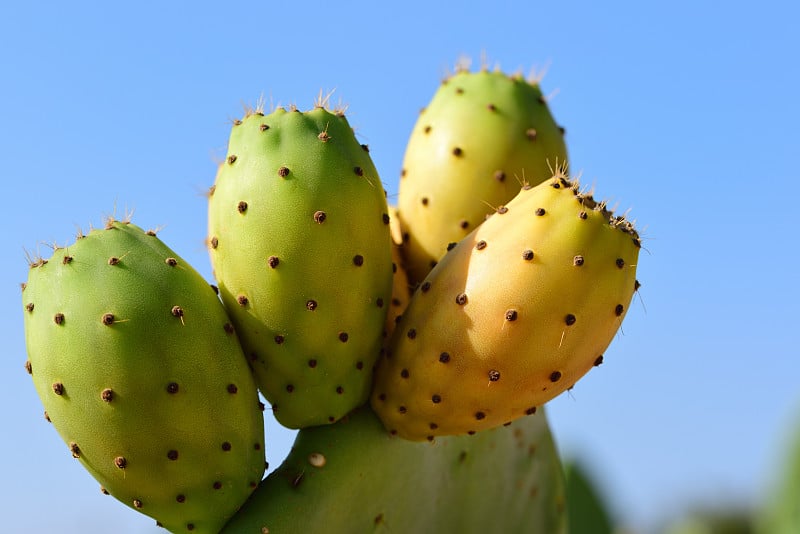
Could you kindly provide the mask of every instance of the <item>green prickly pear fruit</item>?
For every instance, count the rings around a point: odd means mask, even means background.
[[[271,402],[276,419],[286,427],[295,428],[332,423],[367,400],[372,381],[372,369],[381,349],[383,329],[391,296],[392,266],[388,209],[383,186],[365,145],[360,145],[342,112],[332,112],[319,105],[309,112],[279,108],[267,115],[252,110],[232,127],[226,161],[218,173],[209,201],[209,232],[210,256],[222,298],[237,329],[263,395]]]
[[[386,319],[384,337],[389,338],[393,332],[399,316],[401,316],[407,305],[411,294],[408,276],[404,264],[402,253],[402,233],[396,206],[389,206],[390,222],[390,228],[392,240],[393,283],[389,310]]]
[[[408,439],[419,440],[438,435],[461,434],[491,428],[535,412],[537,407],[569,388],[591,368],[602,363],[602,356],[621,324],[638,283],[635,278],[640,242],[632,223],[607,211],[605,204],[579,192],[577,183],[559,175],[535,187],[526,186],[515,198],[459,243],[442,259],[416,291],[377,367],[372,405],[390,431]]]
[[[223,530],[221,534],[264,533],[270,534],[326,532],[337,533],[519,533],[566,534],[563,472],[544,414],[473,436],[455,436],[439,438],[433,443],[420,443],[391,438],[369,407],[362,407],[335,424],[300,430],[288,458],[264,480],[248,501]]]
[[[555,167],[566,165],[567,153],[562,130],[554,120],[537,82],[484,69],[478,72],[461,70],[444,82],[421,113],[411,133],[404,157],[398,194],[398,205],[404,230],[409,235],[405,247],[408,271],[412,282],[419,282],[445,253],[448,244],[462,239],[484,220],[487,215],[513,198],[524,183],[537,184],[551,177]]]
[[[57,248],[50,259],[33,262],[23,292],[25,334],[29,360],[26,365],[47,415],[75,458],[99,481],[103,490],[174,532],[216,533],[248,497],[262,477],[265,468],[263,422],[256,386],[234,331],[215,292],[195,270],[154,235],[128,222],[110,220],[104,229],[95,229],[68,247]]]

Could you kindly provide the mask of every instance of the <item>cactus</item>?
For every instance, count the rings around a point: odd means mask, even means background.
[[[558,534],[566,533],[563,474],[544,414],[474,436],[438,438],[434,443],[417,443],[390,437],[367,406],[335,424],[301,430],[288,458],[266,478],[222,534],[328,532],[334,533],[435,532],[482,533],[491,532]]]
[[[379,354],[392,285],[390,221],[383,186],[365,145],[359,144],[342,112],[326,110],[321,103],[309,112],[279,108],[267,115],[253,110],[233,125],[226,160],[218,173],[209,201],[209,239],[211,260],[223,300],[238,331],[262,392],[272,405],[276,417],[284,426],[295,428],[332,423],[366,400],[371,386],[371,369]]]
[[[537,82],[484,69],[477,73],[461,69],[457,73],[444,81],[416,122],[405,152],[398,194],[398,208],[406,236],[407,267],[412,281],[419,282],[445,252],[448,244],[462,239],[484,220],[487,215],[513,198],[525,182],[535,185],[551,177],[553,168],[568,161],[563,133],[554,120]]]
[[[568,523],[564,474],[541,406],[597,365],[624,317],[635,289],[639,236],[626,218],[615,216],[565,175],[566,146],[537,83],[485,69],[474,74],[462,69],[444,83],[417,122],[405,155],[397,208],[391,207],[367,148],[358,142],[342,110],[330,110],[321,96],[312,110],[251,108],[232,127],[227,152],[209,192],[207,240],[216,286],[212,286],[154,235],[126,221],[113,220],[68,247],[56,247],[52,258],[33,260],[23,295],[29,371],[50,419],[72,453],[109,493],[174,532],[278,534],[300,532],[529,532],[565,534]],[[264,480],[263,405],[257,400],[259,388],[282,425],[300,430],[289,457]]]
[[[569,534],[614,534],[614,522],[607,506],[600,491],[585,465],[578,460],[564,461],[565,483],[565,488]]]
[[[681,519],[663,529],[663,534],[757,534],[750,511],[737,508],[727,509],[713,509],[692,511],[688,516]],[[794,528],[789,530],[767,530],[765,534],[795,534],[799,531]]]
[[[390,431],[408,439],[420,440],[436,436],[478,432],[536,412],[536,408],[567,389],[594,366],[601,364],[604,352],[620,326],[637,285],[635,277],[640,240],[631,223],[610,213],[603,203],[579,192],[579,185],[560,174],[535,187],[527,186],[510,202],[454,247],[417,289],[377,367],[372,405]]]
[[[780,464],[780,470],[775,473],[773,485],[770,489],[767,503],[756,519],[756,527],[755,531],[759,534],[795,534],[800,531],[800,411],[795,417],[786,450]]]
[[[51,258],[33,261],[23,292],[25,334],[29,357],[26,366],[46,410],[45,415],[68,445],[68,450],[100,483],[103,490],[175,532],[216,533],[259,483],[265,467],[262,417],[255,384],[230,322],[214,291],[191,266],[160,241],[156,235],[127,222],[110,220],[104,229],[93,230],[68,247],[56,248]]]

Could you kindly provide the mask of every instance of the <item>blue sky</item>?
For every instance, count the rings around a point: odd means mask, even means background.
[[[224,152],[231,120],[262,95],[270,102],[310,107],[320,89],[349,105],[347,117],[367,144],[388,191],[395,194],[405,145],[419,109],[428,102],[446,70],[462,55],[485,56],[508,71],[549,68],[542,85],[557,120],[566,127],[572,169],[637,221],[645,240],[637,274],[643,286],[602,366],[549,406],[552,425],[561,449],[589,461],[619,519],[644,533],[689,507],[719,503],[757,504],[777,471],[790,424],[800,424],[800,360],[794,335],[799,282],[796,198],[800,136],[797,4],[788,1],[738,2],[510,2],[440,5],[430,2],[308,2],[17,2],[0,8],[0,150],[5,201],[0,217],[7,231],[0,283],[4,356],[0,360],[0,403],[5,430],[0,441],[1,501],[6,532],[158,533],[151,520],[100,494],[97,484],[83,471],[42,416],[40,403],[23,368],[25,353],[19,285],[27,277],[25,250],[49,254],[45,243],[69,244],[78,228],[101,225],[104,215],[135,209],[134,223],[161,228],[160,237],[211,280],[205,245],[206,207],[203,195]],[[271,424],[267,431],[268,458],[276,466],[291,445],[292,434]]]

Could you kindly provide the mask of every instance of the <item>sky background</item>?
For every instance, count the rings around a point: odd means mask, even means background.
[[[437,3],[433,2],[144,2],[6,2],[0,9],[0,148],[3,203],[0,222],[8,232],[0,268],[0,327],[5,340],[0,364],[0,411],[4,428],[0,442],[0,501],[5,533],[158,533],[151,520],[104,496],[43,418],[41,404],[26,373],[20,285],[27,277],[25,250],[50,255],[45,243],[70,244],[77,229],[102,225],[103,216],[135,209],[134,222],[143,227],[162,227],[159,236],[210,280],[212,271],[204,245],[207,218],[204,192],[213,182],[216,162],[223,158],[231,121],[263,94],[268,102],[309,108],[321,89],[348,105],[348,118],[372,156],[390,195],[395,195],[404,148],[420,108],[430,100],[444,74],[460,56],[485,57],[508,72],[548,68],[542,85],[557,121],[565,126],[572,170],[637,221],[645,242],[637,273],[643,285],[601,367],[549,405],[552,427],[561,450],[588,462],[620,522],[647,533],[690,508],[715,505],[757,506],[778,472],[790,425],[800,423],[800,355],[797,347],[798,259],[797,185],[800,138],[798,4],[790,1],[516,2]],[[287,453],[294,435],[272,423],[267,428],[267,458],[276,466]]]

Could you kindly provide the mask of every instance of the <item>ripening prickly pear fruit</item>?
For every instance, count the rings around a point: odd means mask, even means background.
[[[26,365],[45,408],[45,413],[73,455],[100,483],[103,490],[174,532],[216,533],[253,491],[264,473],[263,421],[256,386],[234,331],[215,292],[190,265],[168,248],[157,236],[125,221],[109,221],[105,229],[95,229],[68,247],[57,248],[50,259],[33,262],[23,292],[25,334],[29,360]]]
[[[386,319],[384,336],[389,339],[394,330],[396,323],[408,304],[411,293],[408,277],[404,264],[402,252],[402,232],[396,206],[389,206],[390,224],[390,228],[392,239],[392,255],[393,283],[390,304]]]
[[[469,433],[491,428],[535,412],[537,407],[574,385],[588,370],[602,362],[604,352],[620,326],[637,285],[635,276],[640,240],[631,223],[610,213],[603,204],[579,192],[577,183],[557,175],[536,187],[526,187],[510,202],[449,251],[417,289],[377,367],[372,405],[389,430],[413,441],[441,435]]]
[[[411,282],[419,282],[445,253],[448,244],[462,239],[484,220],[487,215],[513,198],[525,182],[535,185],[551,177],[554,169],[566,165],[567,153],[562,130],[554,120],[537,82],[486,70],[475,72],[462,70],[442,83],[427,107],[423,109],[412,131],[405,154],[398,191],[398,207],[407,238],[404,246]]]
[[[209,201],[209,232],[210,254],[220,293],[239,334],[261,390],[272,405],[277,421],[290,428],[332,423],[368,399],[374,363],[379,355],[392,285],[390,221],[384,190],[366,146],[359,144],[344,115],[319,106],[309,112],[279,108],[269,114],[250,112],[233,126],[226,159],[218,173]]]

